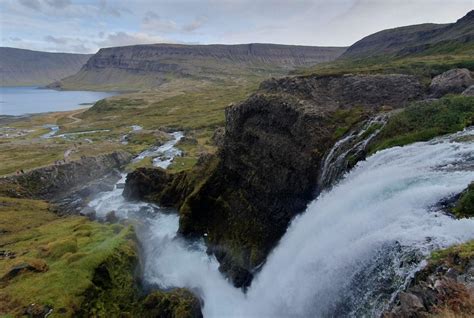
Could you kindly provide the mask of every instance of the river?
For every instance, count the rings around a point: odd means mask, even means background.
[[[121,219],[134,219],[137,223],[137,234],[143,248],[143,279],[146,284],[157,287],[187,287],[198,293],[204,302],[203,313],[205,317],[324,317],[341,316],[348,317],[375,316],[381,312],[394,296],[424,264],[424,260],[433,250],[474,239],[474,219],[456,220],[437,209],[437,202],[461,191],[474,179],[474,128],[456,134],[410,145],[383,150],[358,163],[340,182],[310,203],[304,213],[294,219],[279,244],[270,255],[246,293],[233,287],[218,270],[218,263],[214,257],[207,255],[202,241],[187,241],[177,236],[178,215],[153,204],[141,202],[128,202],[123,198],[121,189],[101,193],[89,204],[101,219],[112,209]]]

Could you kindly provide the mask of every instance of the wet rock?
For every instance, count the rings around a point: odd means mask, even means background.
[[[462,95],[465,96],[474,96],[474,85],[472,85],[470,86],[462,92]]]
[[[186,289],[178,288],[170,291],[157,291],[152,293],[146,297],[143,303],[143,306],[145,310],[144,316],[149,317],[174,318],[174,317],[191,318],[203,318],[201,310],[201,301],[196,296]]]
[[[170,180],[170,176],[165,170],[158,168],[139,168],[127,175],[125,187],[123,192],[123,196],[130,200],[145,199],[147,196],[159,193],[161,193],[168,184]]]
[[[464,91],[468,87],[474,83],[469,70],[464,68],[462,69],[452,69],[437,76],[433,79],[430,85],[430,91],[433,97],[440,97],[446,94],[451,93],[460,93]]]
[[[395,303],[387,310],[382,315],[382,317],[400,318],[409,317],[430,317],[434,316],[447,317],[469,317],[474,316],[474,286],[471,279],[474,272],[474,260],[471,253],[466,253],[466,249],[469,250],[472,243],[466,243],[466,245],[456,246],[443,251],[437,252],[436,260],[431,259],[428,263],[427,266],[417,273],[405,291],[400,292]]]
[[[111,211],[107,213],[105,217],[105,221],[109,223],[115,223],[119,221],[118,217],[116,215],[115,211]]]
[[[410,293],[402,292],[399,296],[400,299],[401,309],[403,313],[408,314],[414,311],[418,311],[424,309],[424,306],[421,300],[415,295]]]
[[[25,315],[32,318],[45,318],[49,316],[53,311],[53,308],[47,305],[36,304],[34,303],[28,306],[25,310]]]

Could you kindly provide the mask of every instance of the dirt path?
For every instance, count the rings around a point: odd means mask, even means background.
[[[73,120],[74,121],[66,124],[67,125],[71,125],[76,124],[82,122],[82,119],[80,118],[75,117],[75,115],[77,115],[85,111],[85,109],[82,109],[69,115],[66,117]]]
[[[86,109],[80,109],[78,111],[68,115],[67,118],[72,119],[72,122],[65,124],[68,125],[72,125],[80,123],[82,120],[81,118],[77,118],[76,115],[78,115],[86,111]]]

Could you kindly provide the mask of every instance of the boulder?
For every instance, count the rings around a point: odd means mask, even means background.
[[[421,300],[415,295],[410,293],[402,292],[401,292],[399,296],[400,299],[401,309],[403,313],[408,314],[419,311],[424,309],[424,306]]]
[[[149,195],[157,194],[162,192],[167,185],[170,180],[170,175],[164,170],[160,168],[139,168],[127,175],[126,181],[123,193],[124,197],[131,200],[144,199]]]
[[[430,85],[430,91],[433,97],[440,97],[446,94],[451,93],[458,94],[463,92],[467,88],[474,83],[474,82],[468,69],[462,68],[464,69],[452,69],[434,77]]]
[[[462,95],[465,96],[474,96],[474,85],[472,85],[470,86],[462,92]]]

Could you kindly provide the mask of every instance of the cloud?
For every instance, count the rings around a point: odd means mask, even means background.
[[[41,9],[41,4],[39,0],[19,0],[19,3],[24,6],[30,8],[30,9],[39,10]]]
[[[57,44],[64,44],[68,43],[68,39],[63,37],[55,37],[51,35],[47,35],[49,36],[45,36],[44,39],[47,42],[49,42]]]
[[[152,11],[147,11],[144,16],[142,20],[142,29],[155,32],[173,32],[179,29],[177,23],[172,20],[162,19],[159,15]]]
[[[96,44],[100,47],[111,47],[131,45],[142,44],[151,44],[163,42],[166,40],[159,36],[155,36],[144,33],[136,32],[138,33],[129,33],[121,31],[113,33],[107,35],[105,39],[101,41],[97,41]]]
[[[131,13],[133,12],[129,9],[125,7],[114,5],[108,4],[110,3],[106,1],[108,0],[101,0],[98,7],[99,13],[104,15],[108,15],[116,17],[121,17],[123,13]]]
[[[55,8],[62,9],[70,5],[71,5],[71,0],[45,0],[46,3],[50,6]]]
[[[206,16],[201,16],[197,18],[189,24],[186,25],[182,27],[182,30],[186,32],[192,32],[200,28],[208,21],[208,17]]]

